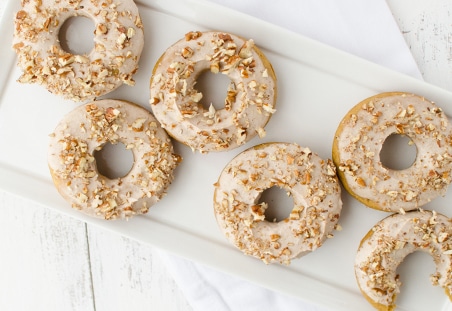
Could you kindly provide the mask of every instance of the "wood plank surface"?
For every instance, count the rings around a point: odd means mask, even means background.
[[[452,2],[449,0],[435,0],[423,1],[401,0],[386,0],[398,24],[402,34],[409,47],[425,81],[443,88],[452,91]],[[407,6],[411,7],[407,10]]]
[[[153,248],[63,215],[24,199],[0,191],[0,204],[2,215],[0,219],[0,311],[27,310],[65,311],[78,310],[109,310],[191,310],[183,295],[167,271],[158,254]]]
[[[91,269],[93,280],[96,311],[127,310],[134,310],[138,311],[145,310],[191,310],[183,295],[178,288],[173,279],[169,275],[157,252],[151,247],[93,226],[88,226],[88,237],[90,252]]]
[[[0,205],[1,209],[0,226],[0,310],[63,310],[67,311],[76,310],[94,310],[91,274],[88,249],[88,242],[86,236],[86,226],[83,222],[72,219],[31,202],[5,193],[0,191]]]

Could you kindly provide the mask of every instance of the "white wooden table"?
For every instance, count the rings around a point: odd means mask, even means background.
[[[73,310],[192,310],[184,296],[166,270],[156,250],[150,247],[62,215],[23,199],[0,191],[0,310],[44,310],[48,311]],[[426,81],[452,91],[452,0],[387,0],[405,38]],[[4,3],[0,0],[0,15]]]

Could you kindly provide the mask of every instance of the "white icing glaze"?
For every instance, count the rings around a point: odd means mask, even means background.
[[[267,263],[277,262],[286,264],[290,263],[291,259],[303,256],[321,246],[327,237],[332,237],[332,231],[336,226],[342,207],[340,187],[335,168],[331,160],[324,160],[307,148],[303,148],[295,144],[279,143],[270,143],[253,147],[239,154],[224,168],[215,186],[214,201],[214,208],[217,221],[221,230],[230,242],[246,254],[260,259]],[[257,204],[263,191],[274,186],[279,187],[287,191],[293,198],[294,206],[288,218],[278,222],[270,222],[265,219],[265,211],[268,205],[264,203]]]
[[[155,66],[150,85],[151,95],[150,103],[154,114],[171,136],[195,150],[202,152],[219,151],[232,149],[244,144],[257,134],[262,137],[266,134],[264,128],[273,112],[276,98],[276,79],[271,65],[257,48],[252,40],[247,41],[234,35],[220,32],[191,32],[168,49],[161,57]],[[196,90],[195,85],[198,76],[206,70],[227,75],[231,80],[224,108],[216,111],[212,105],[207,111],[200,103],[203,94]]]
[[[431,276],[431,280],[434,285],[439,285],[445,288],[447,294],[450,298],[452,287],[452,224],[450,219],[443,215],[428,211],[413,211],[402,214],[394,214],[384,219],[374,226],[362,241],[357,253],[355,263],[355,273],[359,287],[368,300],[376,307],[381,310],[393,310],[395,306],[395,299],[400,290],[401,283],[397,276],[396,269],[407,255],[415,251],[424,251],[431,255],[436,265],[436,272]]]
[[[443,195],[451,181],[452,173],[452,164],[451,129],[447,118],[439,107],[433,103],[419,96],[403,93],[383,93],[365,100],[353,108],[342,121],[336,133],[333,149],[333,159],[338,168],[339,177],[348,191],[359,200],[368,206],[386,211],[396,212],[402,209],[408,211],[419,207],[429,202],[439,195]],[[411,167],[401,170],[394,170],[386,167],[381,163],[380,154],[384,141],[392,134],[399,134],[408,136],[416,146],[417,150],[416,158]]]
[[[99,100],[77,108],[63,118],[51,136],[49,147],[48,162],[54,183],[62,196],[76,208],[89,215],[106,219],[127,218],[137,214],[144,214],[153,205],[165,195],[167,188],[173,180],[173,171],[181,158],[174,154],[172,144],[168,136],[155,119],[147,110],[134,104],[117,100]],[[133,166],[126,176],[115,179],[110,179],[98,173],[94,156],[94,152],[101,149],[108,142],[113,144],[122,143],[133,152],[134,160]]]
[[[108,0],[31,0],[22,2],[22,9],[16,13],[13,46],[18,56],[18,66],[24,71],[19,81],[25,83],[37,83],[43,85],[51,92],[75,101],[81,101],[90,100],[114,90],[122,84],[134,85],[133,74],[137,71],[137,66],[143,47],[144,42],[143,27],[138,10],[133,0],[116,1]],[[87,55],[74,55],[62,49],[58,40],[58,35],[60,28],[66,20],[74,16],[84,16],[93,20],[95,25],[94,40],[94,49]]]

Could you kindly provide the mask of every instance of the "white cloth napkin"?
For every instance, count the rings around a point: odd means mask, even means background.
[[[321,0],[271,0],[209,0],[242,12],[246,13],[361,57],[395,70],[419,78],[421,75],[393,17],[389,8],[384,0]],[[185,294],[188,301],[195,311],[228,310],[257,310],[261,311],[272,310],[300,310],[319,311],[323,309],[295,298],[260,287],[234,276],[228,275],[211,268],[163,252],[159,252],[176,282]]]
[[[405,42],[385,0],[319,0],[209,0],[272,23],[363,58],[395,70],[422,79],[421,74]]]

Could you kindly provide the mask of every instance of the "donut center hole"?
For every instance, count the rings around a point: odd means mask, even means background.
[[[436,266],[432,257],[429,253],[422,251],[416,251],[406,256],[401,264],[397,268],[396,272],[402,282],[403,286],[400,292],[397,296],[397,304],[402,305],[408,310],[415,309],[415,307],[420,310],[432,310],[431,301],[441,301],[444,296],[444,290],[439,286],[432,286],[431,280],[430,278],[432,274],[436,270]]]
[[[417,150],[416,146],[413,142],[409,137],[405,135],[396,134],[392,134],[387,137],[383,144],[380,154],[380,160],[383,166],[389,169],[396,170],[403,170],[411,167],[416,159],[417,154]]]
[[[195,89],[203,94],[200,104],[208,111],[211,105],[217,110],[225,109],[225,100],[227,96],[228,88],[231,83],[233,83],[227,75],[222,74],[218,73],[218,74],[213,73],[209,70],[205,70],[200,74],[196,80]]]
[[[265,212],[265,220],[269,222],[279,222],[289,217],[292,210],[293,210],[294,204],[292,197],[288,195],[288,192],[284,189],[275,186],[268,189],[264,190],[259,199],[258,204],[264,203],[264,201],[267,205]]]
[[[82,16],[75,16],[66,20],[61,27],[59,31],[58,37],[60,44],[61,48],[65,51],[72,54],[78,55],[89,54],[94,47],[94,34],[95,26],[93,21],[89,18]]]
[[[126,146],[122,143],[113,144],[108,142],[99,150],[94,153],[94,158],[95,158],[98,171],[100,174],[110,179],[114,179],[121,178],[127,175],[130,171],[133,165],[134,161],[134,157],[132,152],[130,149],[126,149]]]

